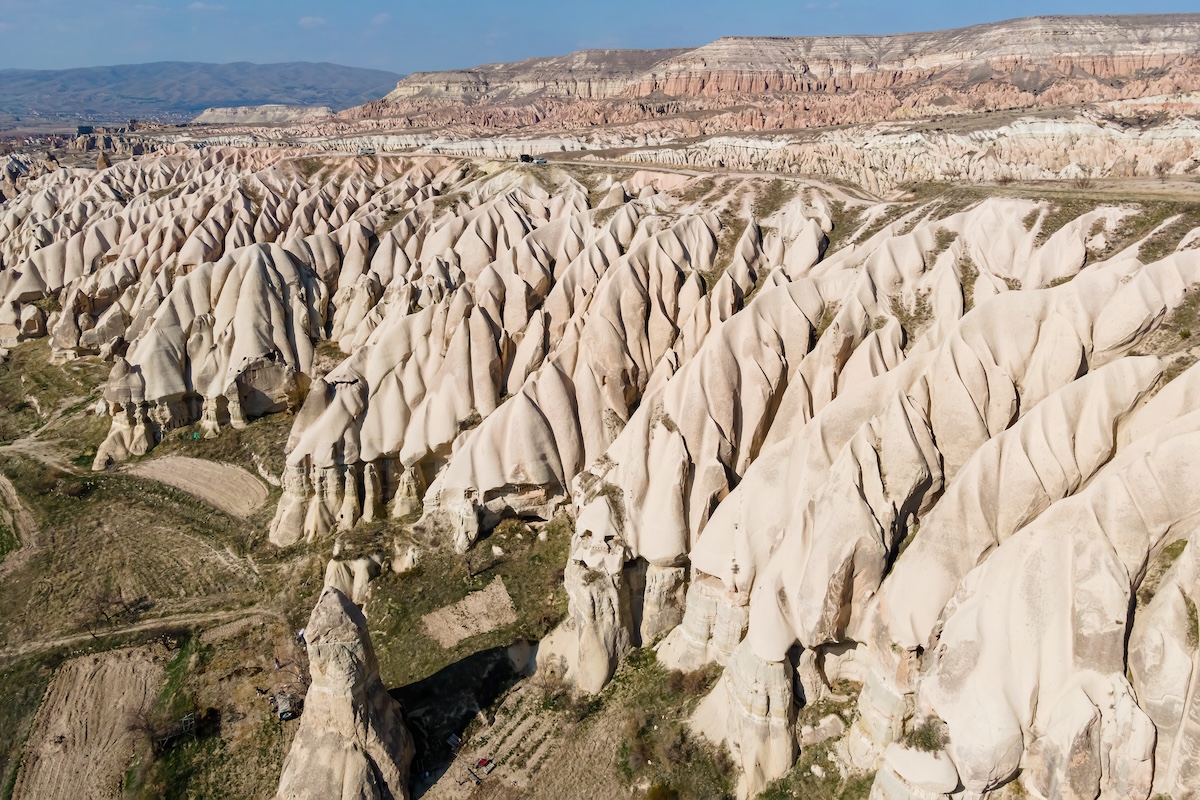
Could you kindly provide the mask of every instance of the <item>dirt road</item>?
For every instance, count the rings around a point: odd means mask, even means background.
[[[0,564],[0,581],[22,566],[40,545],[39,532],[35,519],[21,501],[11,481],[0,473],[0,496],[5,509],[0,509],[0,513],[7,513],[13,529],[19,537],[20,545],[17,550],[10,553]]]
[[[11,647],[0,649],[0,663],[13,659],[57,649],[81,646],[111,638],[141,632],[166,631],[183,627],[196,627],[212,623],[224,623],[255,615],[260,616],[281,617],[277,612],[258,607],[251,607],[242,609],[178,615],[147,619],[134,624],[91,633],[85,633],[51,639],[33,640]]]

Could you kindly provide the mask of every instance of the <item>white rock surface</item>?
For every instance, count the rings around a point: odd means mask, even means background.
[[[408,777],[415,748],[398,703],[392,699],[380,681],[377,661],[361,610],[339,591],[329,586],[323,590],[305,629],[312,677],[298,731],[283,767],[276,800],[297,800],[337,798],[408,798]]]

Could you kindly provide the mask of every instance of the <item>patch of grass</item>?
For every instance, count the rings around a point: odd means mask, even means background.
[[[1167,381],[1172,379],[1196,362],[1196,357],[1189,351],[1189,342],[1193,331],[1200,329],[1200,291],[1192,287],[1186,291],[1182,301],[1174,310],[1170,311],[1155,330],[1141,340],[1135,349],[1130,351],[1130,355],[1151,355],[1173,358],[1168,369]]]
[[[1044,210],[1040,207],[1035,207],[1022,218],[1022,225],[1027,232],[1032,230],[1035,224],[1036,225]]]
[[[835,201],[829,204],[829,214],[832,227],[828,237],[828,243],[826,249],[827,254],[836,250],[846,242],[849,234],[853,231],[855,223],[861,218],[861,210],[851,212],[843,201]]]
[[[64,400],[71,397],[93,395],[96,389],[107,377],[110,367],[94,357],[80,358],[61,366],[51,365],[49,340],[44,338],[23,342],[11,349],[9,355],[0,366],[0,441],[9,442],[31,432],[52,415]]]
[[[245,428],[222,427],[218,436],[210,439],[192,437],[200,430],[197,423],[169,431],[158,446],[145,457],[151,459],[165,455],[177,455],[231,463],[242,467],[257,475],[257,465],[262,464],[272,475],[279,476],[286,465],[285,450],[295,416],[291,411],[285,411],[250,420]]]
[[[211,656],[211,648],[201,644],[198,635],[189,635],[182,640],[178,649],[168,664],[166,670],[166,679],[160,694],[158,706],[159,710],[170,718],[180,717],[194,710],[195,704],[194,696],[185,688],[185,678],[189,672],[198,668],[204,659]]]
[[[37,440],[63,456],[64,460],[83,470],[90,470],[97,450],[111,429],[111,416],[93,414],[90,408],[97,398],[92,395],[67,408],[58,419],[48,423],[38,432]]]
[[[943,751],[948,741],[943,722],[937,719],[931,718],[907,730],[901,738],[901,743],[911,749],[933,753]]]
[[[560,674],[550,671],[541,671],[534,678],[534,685],[538,689],[541,699],[540,705],[543,710],[563,713],[569,720],[577,723],[583,721],[597,712],[603,707],[603,695],[590,695],[575,691]]]
[[[892,313],[896,317],[905,333],[905,341],[904,350],[908,350],[916,340],[920,334],[933,318],[933,310],[927,293],[918,293],[915,300],[914,308],[910,310],[899,298],[892,298]]]
[[[737,246],[748,227],[748,220],[740,218],[731,214],[724,214],[720,216],[721,224],[721,229],[717,239],[717,249],[713,269],[708,272],[700,271],[701,275],[705,281],[707,288],[711,291],[719,279],[733,262]]]
[[[859,232],[855,237],[855,242],[864,242],[869,240],[889,225],[897,221],[916,206],[911,203],[895,203],[877,216],[866,229]]]
[[[449,210],[454,209],[461,203],[465,203],[466,199],[466,194],[461,191],[455,191],[443,195],[439,195],[434,198],[434,217],[439,216]]]
[[[813,341],[814,345],[819,340],[832,324],[840,308],[840,303],[836,302],[829,302],[825,306],[822,316],[817,322],[813,332]]]
[[[0,668],[0,729],[4,734],[0,739],[0,800],[11,800],[22,753],[30,732],[34,717],[47,689],[57,660],[45,659],[24,660]]]
[[[845,700],[840,700],[832,696],[826,696],[816,701],[807,703],[798,710],[795,727],[798,732],[800,728],[817,725],[820,720],[831,714],[838,716],[848,725],[853,721],[853,717],[857,704],[858,695],[860,690],[848,683],[837,687],[837,692],[849,698]]]
[[[1193,650],[1200,646],[1200,614],[1198,614],[1197,607],[1188,595],[1181,590],[1181,595],[1185,603],[1188,617],[1188,628],[1186,634],[1186,640],[1189,650]]]
[[[1145,576],[1140,584],[1136,595],[1139,606],[1145,607],[1154,597],[1166,572],[1182,553],[1187,545],[1188,539],[1179,539],[1163,548],[1148,565]]]
[[[268,797],[277,784],[282,763],[299,722],[281,722],[270,709],[266,696],[258,693],[259,686],[267,693],[285,689],[298,694],[305,681],[303,663],[297,663],[298,648],[281,648],[275,637],[288,635],[278,625],[251,625],[225,635],[193,634],[182,638],[166,669],[166,679],[151,718],[153,725],[178,731],[182,714],[193,713],[197,722],[195,736],[182,736],[157,747],[144,738],[139,755],[125,775],[124,796],[129,800],[161,798]],[[283,657],[282,669],[270,666]]]
[[[1143,263],[1152,263],[1171,255],[1185,236],[1192,230],[1200,226],[1200,204],[1180,204],[1180,218],[1165,227],[1150,237],[1139,246],[1138,257]]]
[[[48,318],[51,313],[61,311],[61,303],[59,294],[52,294],[34,302],[34,305],[43,311]]]
[[[400,208],[392,208],[388,209],[376,227],[375,231],[376,237],[381,237],[396,227],[411,211],[411,207],[404,207]]]
[[[20,546],[20,540],[18,535],[11,525],[4,522],[0,522],[0,562],[11,552],[16,551]]]
[[[621,692],[625,710],[621,745],[618,751],[616,769],[623,779],[630,783],[648,783],[664,796],[695,798],[721,798],[733,796],[734,765],[725,749],[718,750],[691,732],[686,719],[717,677],[717,670],[707,670],[691,675],[668,671],[659,664],[652,649],[643,648],[634,651],[614,676],[615,689],[605,691],[606,695]]]
[[[155,203],[164,198],[174,193],[179,187],[178,183],[163,188],[147,192],[147,195],[152,203]]]
[[[293,162],[298,172],[307,180],[311,180],[314,175],[323,168],[324,164],[321,159],[313,157],[308,157],[297,159]]]
[[[592,214],[592,223],[598,228],[605,226],[612,220],[623,207],[619,205],[613,205],[604,208],[596,209]]]
[[[960,258],[958,264],[960,273],[964,304],[964,313],[975,306],[974,290],[979,274],[978,270],[970,256],[965,253]]]
[[[611,511],[618,530],[623,531],[625,522],[623,489],[619,486],[615,484],[604,482],[600,488],[598,494],[605,496],[608,500]]]
[[[797,195],[798,185],[780,178],[776,178],[761,191],[752,203],[752,214],[755,220],[762,220],[779,210],[789,201]]]
[[[1105,260],[1147,236],[1152,230],[1171,217],[1181,214],[1181,219],[1157,233],[1141,246],[1138,257],[1148,263],[1169,254],[1187,232],[1200,224],[1200,204],[1192,202],[1157,200],[1146,200],[1123,204],[1136,212],[1123,218],[1116,230],[1107,234],[1106,246],[1101,252],[1087,252],[1085,264]],[[1085,195],[1057,199],[1044,219],[1035,242],[1040,247],[1051,235],[1082,215],[1105,205],[1105,198]],[[1088,233],[1089,238],[1102,230],[1098,221]]]
[[[228,516],[180,490],[122,473],[68,474],[21,456],[6,454],[0,457],[0,469],[9,478],[38,525],[41,545],[19,569],[7,576],[0,598],[0,646],[17,641],[38,641],[62,635],[100,633],[107,625],[121,623],[125,618],[97,622],[97,598],[119,596],[145,619],[169,614],[235,608],[254,602],[262,583],[249,566],[231,555],[234,548],[264,547],[263,559],[280,558],[265,543],[265,529]]]
[[[831,759],[831,742],[826,742],[804,747],[796,763],[788,774],[770,784],[758,797],[762,800],[793,800],[798,797],[807,800],[865,800],[869,797],[874,778],[873,773],[852,773],[843,779],[837,765]],[[821,774],[815,773],[814,768]]]
[[[548,538],[544,543],[525,524],[504,521],[468,555],[474,566],[468,570],[467,560],[443,549],[424,553],[416,567],[400,576],[387,572],[373,583],[367,611],[385,685],[402,686],[421,680],[468,656],[493,647],[507,645],[519,638],[539,640],[566,616],[567,602],[562,576],[570,545],[570,526],[557,520],[542,527]],[[465,597],[469,592],[482,590],[496,577],[501,577],[513,601],[517,619],[515,624],[467,639],[448,650],[427,634],[420,619],[425,615]],[[504,551],[504,556],[491,556],[491,547],[498,544]]]
[[[1035,238],[1035,245],[1039,247],[1045,244],[1052,235],[1060,230],[1068,224],[1086,213],[1095,209],[1101,203],[1095,199],[1087,197],[1069,197],[1060,199],[1052,204],[1049,209],[1041,219],[1041,223]]]
[[[679,196],[682,201],[688,203],[696,203],[706,198],[714,191],[716,184],[715,178],[711,176],[696,179],[689,183],[687,187]]]
[[[954,231],[944,228],[940,228],[937,232],[935,239],[934,248],[929,252],[928,256],[930,263],[934,260],[949,248],[958,237],[958,233]]]

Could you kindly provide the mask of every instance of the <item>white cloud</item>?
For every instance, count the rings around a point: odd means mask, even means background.
[[[188,10],[196,12],[210,12],[221,11],[225,9],[224,5],[201,2],[193,2],[187,6]]]
[[[382,26],[388,23],[391,19],[391,15],[385,12],[384,13],[380,13],[371,18],[370,23],[373,26]]]
[[[325,26],[327,22],[324,18],[313,16],[306,16],[298,19],[298,24],[302,27],[309,29],[313,29]]]

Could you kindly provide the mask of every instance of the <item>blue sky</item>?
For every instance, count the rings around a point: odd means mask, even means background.
[[[1165,2],[1154,0],[1048,0],[999,3],[871,0],[609,0],[597,3],[574,0],[529,0],[517,3],[498,0],[402,0],[4,0],[0,0],[0,68],[61,68],[170,60],[224,62],[325,61],[401,72],[449,68],[542,55],[556,55],[583,48],[643,48],[699,45],[724,35],[815,35],[837,33],[882,33],[936,29],[1038,14],[1200,12],[1200,0]]]

